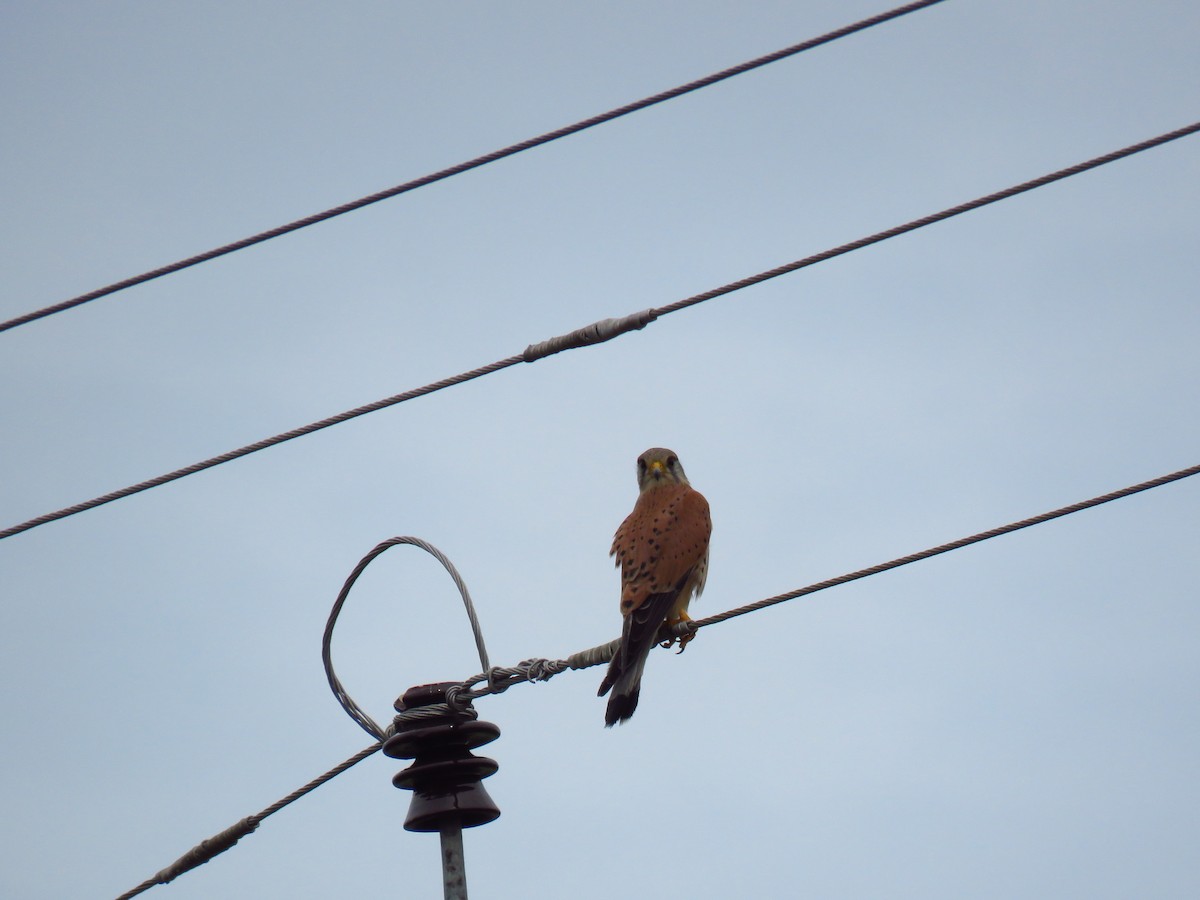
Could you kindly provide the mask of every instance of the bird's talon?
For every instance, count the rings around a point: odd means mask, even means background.
[[[677,655],[681,653],[685,650],[687,645],[695,636],[695,631],[688,631],[678,636],[673,635],[668,639],[659,645],[665,649],[671,647],[678,643],[679,649],[676,654]],[[672,629],[677,626],[684,623],[690,623],[692,619],[685,610],[680,611],[679,618],[668,619],[666,625]]]

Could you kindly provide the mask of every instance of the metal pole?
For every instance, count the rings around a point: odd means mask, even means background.
[[[466,883],[462,831],[460,826],[451,824],[443,828],[440,832],[443,874],[444,896],[445,900],[467,900],[468,896]]]

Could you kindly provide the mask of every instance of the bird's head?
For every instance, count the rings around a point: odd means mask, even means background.
[[[689,484],[688,480],[676,454],[671,450],[663,448],[651,448],[638,456],[638,482],[641,492],[656,486],[670,484]]]

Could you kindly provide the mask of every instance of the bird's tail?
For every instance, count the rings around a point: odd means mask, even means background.
[[[633,715],[638,703],[642,675],[647,658],[657,639],[658,631],[678,598],[683,583],[672,590],[649,595],[637,608],[625,616],[621,640],[599,689],[598,696],[603,696],[611,687],[613,694],[608,703],[605,720],[608,727],[628,719]]]
[[[628,720],[637,708],[640,692],[640,682],[645,663],[646,656],[642,655],[640,659],[630,660],[631,665],[627,665],[621,647],[616,652],[598,692],[598,696],[604,696],[611,688],[612,694],[607,705],[605,716],[606,727]]]

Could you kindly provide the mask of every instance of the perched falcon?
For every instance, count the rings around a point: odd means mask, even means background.
[[[690,620],[687,610],[691,598],[702,593],[706,577],[711,521],[707,500],[690,485],[676,454],[664,448],[651,448],[637,458],[639,493],[634,509],[616,532],[610,553],[621,570],[621,612],[624,618],[621,641],[597,694],[603,696],[612,689],[605,716],[606,727],[631,718],[637,706],[643,669],[661,626]],[[686,635],[680,642],[682,648],[692,636]]]

